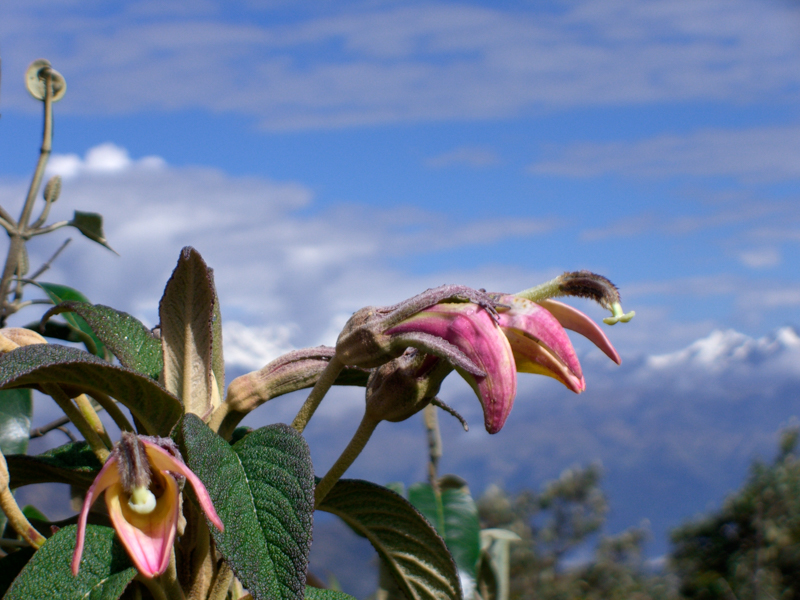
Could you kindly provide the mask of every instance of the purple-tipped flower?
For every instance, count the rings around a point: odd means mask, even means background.
[[[516,391],[516,369],[512,347],[492,314],[481,306],[470,303],[440,303],[418,312],[387,331],[388,335],[419,333],[440,339],[456,349],[472,364],[479,369],[466,370],[454,363],[457,370],[473,388],[481,401],[484,410],[485,426],[489,433],[495,433],[501,429],[512,407]]]
[[[176,533],[180,507],[179,497],[184,477],[192,485],[202,509],[210,521],[222,532],[224,527],[202,482],[183,462],[174,444],[168,439],[142,437],[124,431],[120,441],[88,490],[79,518],[77,539],[71,567],[74,576],[78,574],[83,548],[89,508],[103,491],[112,524],[135,566],[144,577],[151,578],[162,574],[167,568]]]

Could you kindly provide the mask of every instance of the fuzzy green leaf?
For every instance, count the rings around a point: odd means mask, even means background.
[[[306,588],[305,596],[306,600],[355,600],[352,596],[340,591],[325,589],[321,589],[308,586]]]
[[[122,365],[157,380],[163,368],[160,340],[150,332],[148,328],[131,315],[106,306],[74,301],[65,301],[52,308],[43,316],[42,321],[46,321],[52,315],[63,313],[75,313],[84,320],[92,331],[108,348],[113,355],[117,357]]]
[[[379,485],[359,480],[340,480],[325,498],[319,509],[339,516],[351,527],[367,537],[391,571],[397,583],[410,600],[458,599],[462,598],[456,566],[443,540],[419,512],[407,501],[397,494]]]
[[[27,485],[42,483],[64,483],[77,486],[86,489],[90,486],[102,465],[86,442],[72,442],[47,451],[36,456],[22,455],[10,455],[6,457],[10,478],[10,487],[13,489]]]
[[[156,382],[146,376],[121,366],[117,366],[75,348],[46,344],[18,348],[0,356],[0,389],[33,387],[45,383],[54,383],[60,385],[73,397],[84,392],[91,394],[97,392],[111,396],[127,407],[151,435],[167,435],[182,413],[180,402]]]
[[[79,230],[85,237],[99,244],[116,253],[110,246],[107,241],[103,229],[103,217],[99,213],[74,211],[74,215],[72,220],[68,224]]]
[[[27,452],[33,406],[31,390],[2,390],[0,394],[0,452],[5,455],[14,454],[23,454]]]
[[[81,316],[69,313],[64,315],[64,317],[70,327],[72,327],[86,347],[88,351],[102,358],[108,358],[104,345]],[[58,284],[44,283],[36,283],[48,296],[55,305],[65,301],[89,302],[88,298],[78,291],[70,287]]]
[[[444,539],[459,569],[475,579],[477,563],[480,556],[480,526],[477,507],[466,485],[441,486],[440,494],[436,494],[429,483],[418,483],[409,487],[408,496],[409,500],[436,528],[438,532]]]
[[[203,481],[226,529],[220,533],[213,525],[209,526],[217,548],[242,583],[256,599],[302,599],[305,591],[305,575],[311,539],[314,479],[308,448],[303,438],[293,428],[280,424],[262,428],[246,435],[232,447],[193,414],[186,414],[176,429],[176,437],[186,463]]]
[[[179,397],[189,412],[205,416],[212,407],[213,370],[212,366],[213,344],[213,321],[216,296],[209,269],[198,252],[192,248],[187,247],[182,250],[177,264],[167,284],[159,306],[162,347],[164,365],[163,378],[166,389]]]
[[[119,597],[138,572],[132,567],[124,549],[115,537],[115,532],[111,528],[89,525],[87,529],[84,550],[78,576],[72,576],[70,565],[75,546],[77,526],[68,526],[58,531],[36,552],[12,584],[3,600],[51,600],[55,598],[66,600],[89,598],[96,600],[113,600]]]

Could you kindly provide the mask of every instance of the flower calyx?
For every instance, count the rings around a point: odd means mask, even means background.
[[[343,329],[337,341],[336,356],[344,365],[365,368],[374,368],[402,355],[410,347],[441,357],[456,367],[479,376],[485,375],[478,365],[467,357],[465,353],[414,317],[432,306],[442,303],[450,303],[458,305],[473,305],[494,319],[497,315],[493,302],[486,293],[464,286],[447,285],[431,289],[393,306],[385,307],[366,307],[354,313]],[[413,323],[422,323],[418,328]]]

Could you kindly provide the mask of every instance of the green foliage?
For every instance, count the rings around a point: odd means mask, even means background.
[[[103,305],[93,305],[87,302],[65,301],[50,309],[43,317],[44,322],[52,315],[64,313],[74,313],[83,319],[93,333],[124,366],[157,380],[163,368],[163,361],[160,341],[139,321],[128,314]]]
[[[771,465],[754,463],[748,480],[742,488],[727,499],[721,509],[706,517],[675,530],[672,536],[674,547],[671,558],[673,566],[681,580],[681,591],[686,598],[706,599],[735,597],[741,600],[756,598],[778,598],[788,600],[800,598],[800,460],[796,453],[798,431],[793,429],[783,433],[777,458]]]
[[[284,425],[275,425],[259,429],[246,435],[232,447],[212,431],[195,415],[187,414],[178,425],[176,436],[187,465],[202,479],[225,526],[225,532],[210,528],[218,549],[242,583],[255,598],[302,598],[305,588],[305,574],[311,539],[314,479],[308,449],[303,438],[293,429]]]
[[[448,598],[461,598],[460,586],[456,567],[444,542],[423,516],[406,500],[394,492],[382,486],[360,480],[340,480],[317,508],[338,516],[353,529],[366,537],[372,544],[393,576],[396,583],[409,600]]]
[[[23,454],[27,451],[33,407],[32,394],[31,390],[17,389],[0,391],[0,452],[5,455],[10,454]]]
[[[479,523],[477,507],[464,480],[451,476],[446,479],[442,477],[437,490],[427,483],[418,483],[411,486],[408,491],[408,499],[434,526],[438,533],[442,536],[460,571],[465,573],[474,579],[476,575],[476,569],[480,553]]]
[[[72,396],[85,392],[98,392],[119,399],[144,426],[149,434],[167,435],[182,413],[180,402],[149,377],[126,368],[114,365],[78,349],[53,345],[33,345],[19,348],[0,356],[0,388],[35,387],[44,383],[58,384],[68,390]]]
[[[89,487],[102,466],[95,455],[85,442],[69,443],[35,456],[19,455],[11,455],[6,457],[10,478],[10,487],[15,488],[38,483],[64,483],[77,486],[84,489]]]
[[[73,331],[76,336],[83,342],[89,352],[103,358],[109,358],[104,345],[88,324],[81,316],[76,314],[67,313],[63,316],[68,325]],[[66,301],[73,301],[85,303],[89,303],[89,299],[80,292],[70,287],[63,285],[48,283],[38,283],[37,285],[46,293],[51,301],[56,305]]]
[[[321,589],[310,587],[306,587],[305,598],[308,600],[355,600],[353,597],[340,591],[337,591],[325,589]]]
[[[119,597],[136,574],[136,569],[132,567],[125,551],[116,539],[114,529],[91,525],[87,528],[82,567],[77,576],[71,575],[70,564],[75,546],[77,528],[73,526],[65,527],[52,536],[27,563],[6,594],[5,600],[52,600],[55,596],[61,600],[75,600],[86,598],[101,600],[113,600]]]
[[[109,246],[103,230],[103,219],[101,214],[90,212],[74,211],[73,219],[67,224],[76,228],[87,238],[105,247],[113,252],[113,249]]]
[[[646,574],[642,559],[642,548],[647,536],[646,528],[633,528],[613,537],[600,537],[594,559],[583,565],[569,568],[564,563],[564,556],[587,542],[603,525],[608,508],[605,496],[600,488],[601,470],[596,464],[588,467],[568,469],[557,480],[547,483],[541,492],[525,491],[512,498],[496,487],[491,487],[478,502],[479,513],[483,527],[501,527],[517,534],[522,541],[510,543],[508,560],[510,573],[509,598],[536,598],[542,600],[565,600],[574,598],[660,600],[675,598],[673,587],[662,577]]]

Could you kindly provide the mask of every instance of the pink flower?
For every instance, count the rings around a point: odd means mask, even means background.
[[[179,511],[180,480],[184,478],[191,484],[203,510],[211,522],[222,532],[224,527],[215,510],[208,493],[200,479],[184,464],[174,444],[169,439],[142,437],[124,431],[120,441],[88,490],[79,518],[77,540],[72,562],[73,576],[78,572],[83,549],[87,519],[90,508],[100,493],[105,492],[105,499],[112,524],[135,566],[143,576],[151,578],[162,574],[167,568],[176,533]]]
[[[437,304],[419,312],[387,331],[389,335],[418,332],[440,338],[460,351],[478,369],[470,372],[455,365],[457,370],[472,387],[483,405],[486,430],[493,434],[499,431],[510,412],[516,392],[516,367],[511,345],[492,314],[484,308],[476,304],[462,302]]]
[[[556,301],[548,300],[537,303],[511,294],[490,294],[497,311],[495,316],[485,308],[473,303],[440,303],[422,310],[386,331],[386,335],[421,334],[440,339],[463,355],[463,363],[473,365],[478,368],[469,370],[453,365],[473,388],[482,403],[486,430],[490,433],[496,433],[502,428],[512,409],[516,394],[516,371],[551,376],[577,394],[585,390],[585,383],[580,363],[565,330],[571,329],[585,336],[619,365],[620,359],[607,337],[591,319],[576,309]],[[452,356],[441,355],[452,362]]]

